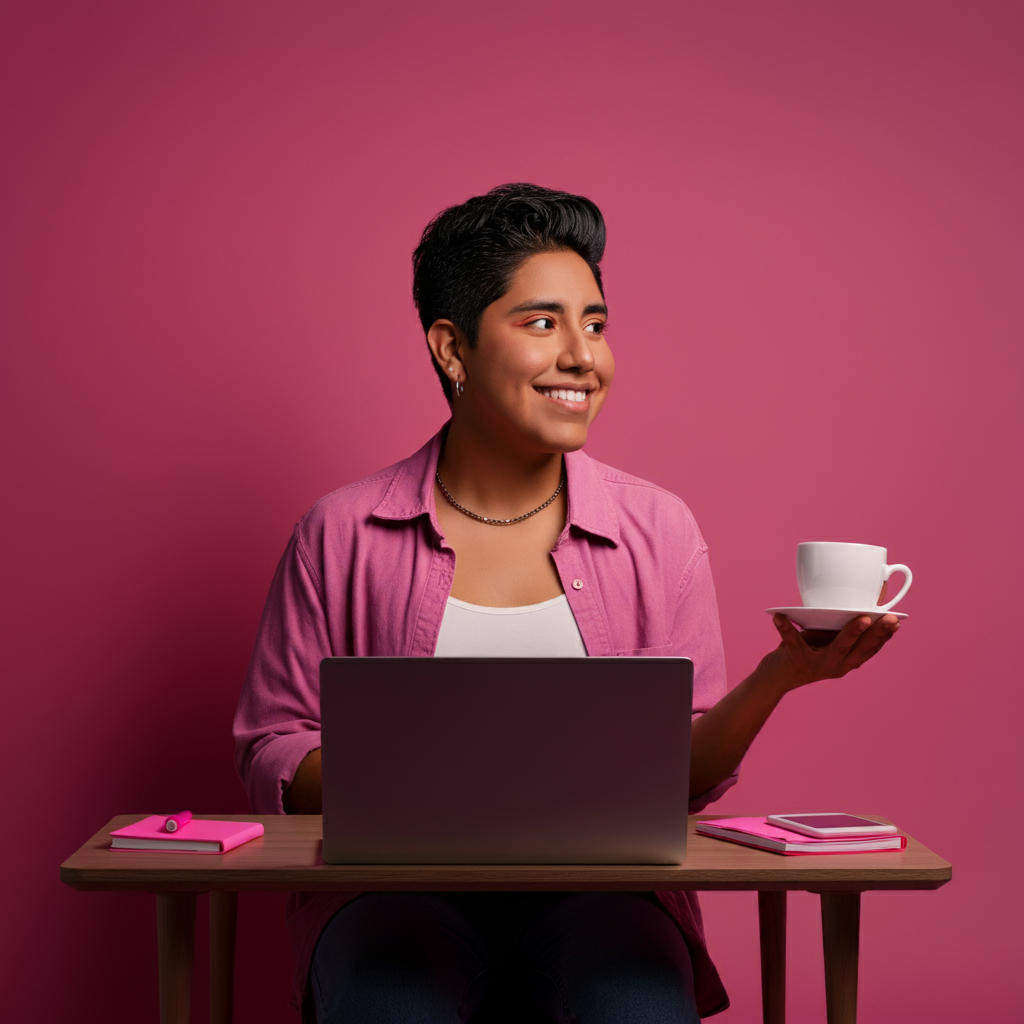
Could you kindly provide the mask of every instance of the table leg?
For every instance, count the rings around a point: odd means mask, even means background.
[[[165,892],[157,894],[157,910],[160,1024],[188,1024],[190,1007],[197,892]]]
[[[210,891],[210,1024],[231,1024],[233,1011],[233,992],[238,891]]]
[[[857,1009],[860,907],[861,893],[821,893],[821,906],[825,972],[827,1024],[855,1024]]]
[[[760,939],[762,1010],[764,1024],[784,1024],[785,1018],[786,950],[787,916],[787,891],[758,891]]]

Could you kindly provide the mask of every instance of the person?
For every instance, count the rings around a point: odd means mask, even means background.
[[[318,666],[324,656],[532,655],[537,656],[687,656],[695,663],[690,812],[701,810],[734,783],[741,758],[784,694],[803,685],[844,675],[873,656],[899,629],[895,616],[857,618],[836,634],[801,632],[783,616],[774,619],[781,640],[748,677],[727,692],[717,607],[706,545],[687,507],[677,496],[584,455],[588,430],[607,398],[614,374],[601,272],[606,228],[596,204],[583,197],[526,184],[501,186],[440,213],[426,228],[414,256],[414,296],[434,367],[451,406],[450,421],[414,456],[326,496],[299,521],[275,575],[234,723],[237,765],[256,813],[319,813],[321,807]],[[695,893],[292,894],[287,917],[297,962],[295,999],[322,1024],[504,1019],[611,1024],[682,1024],[723,1010],[729,1002],[706,947]]]

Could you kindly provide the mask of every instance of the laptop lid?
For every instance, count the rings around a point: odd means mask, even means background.
[[[347,658],[325,658],[321,664],[321,694],[324,860],[329,863],[681,863],[686,849],[693,666],[687,658]]]

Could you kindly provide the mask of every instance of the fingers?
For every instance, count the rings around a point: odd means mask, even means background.
[[[792,640],[799,638],[799,632],[789,619],[781,613],[776,613],[772,619],[774,625],[781,637],[785,640]]]
[[[846,624],[834,641],[836,651],[844,658],[848,656],[864,635],[872,626],[870,618],[866,616],[858,616]]]
[[[783,650],[795,677],[803,680],[796,685],[828,678],[839,678],[868,661],[887,643],[899,628],[899,622],[894,615],[881,616],[874,624],[866,614],[853,618],[841,631],[807,630],[799,631],[789,619],[780,613],[773,616],[773,623],[781,636],[780,654]]]
[[[893,637],[900,627],[899,620],[893,615],[887,615],[882,617],[861,634],[847,655],[848,664],[847,670],[858,667],[874,656]]]
[[[794,649],[800,649],[804,642],[805,633],[801,632],[787,617],[777,612],[773,617],[773,622],[784,644]]]
[[[808,648],[818,653],[830,649],[841,658],[846,657],[856,644],[861,635],[871,624],[867,617],[861,617],[852,621],[842,630],[799,629],[784,615],[777,613],[773,618],[773,622],[785,645],[801,650]]]

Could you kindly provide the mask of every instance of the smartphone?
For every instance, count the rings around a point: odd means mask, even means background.
[[[892,834],[899,832],[896,826],[882,824],[867,818],[841,813],[807,813],[803,814],[791,814],[769,815],[766,820],[769,824],[802,834],[819,838],[836,838],[850,836],[866,836]]]

